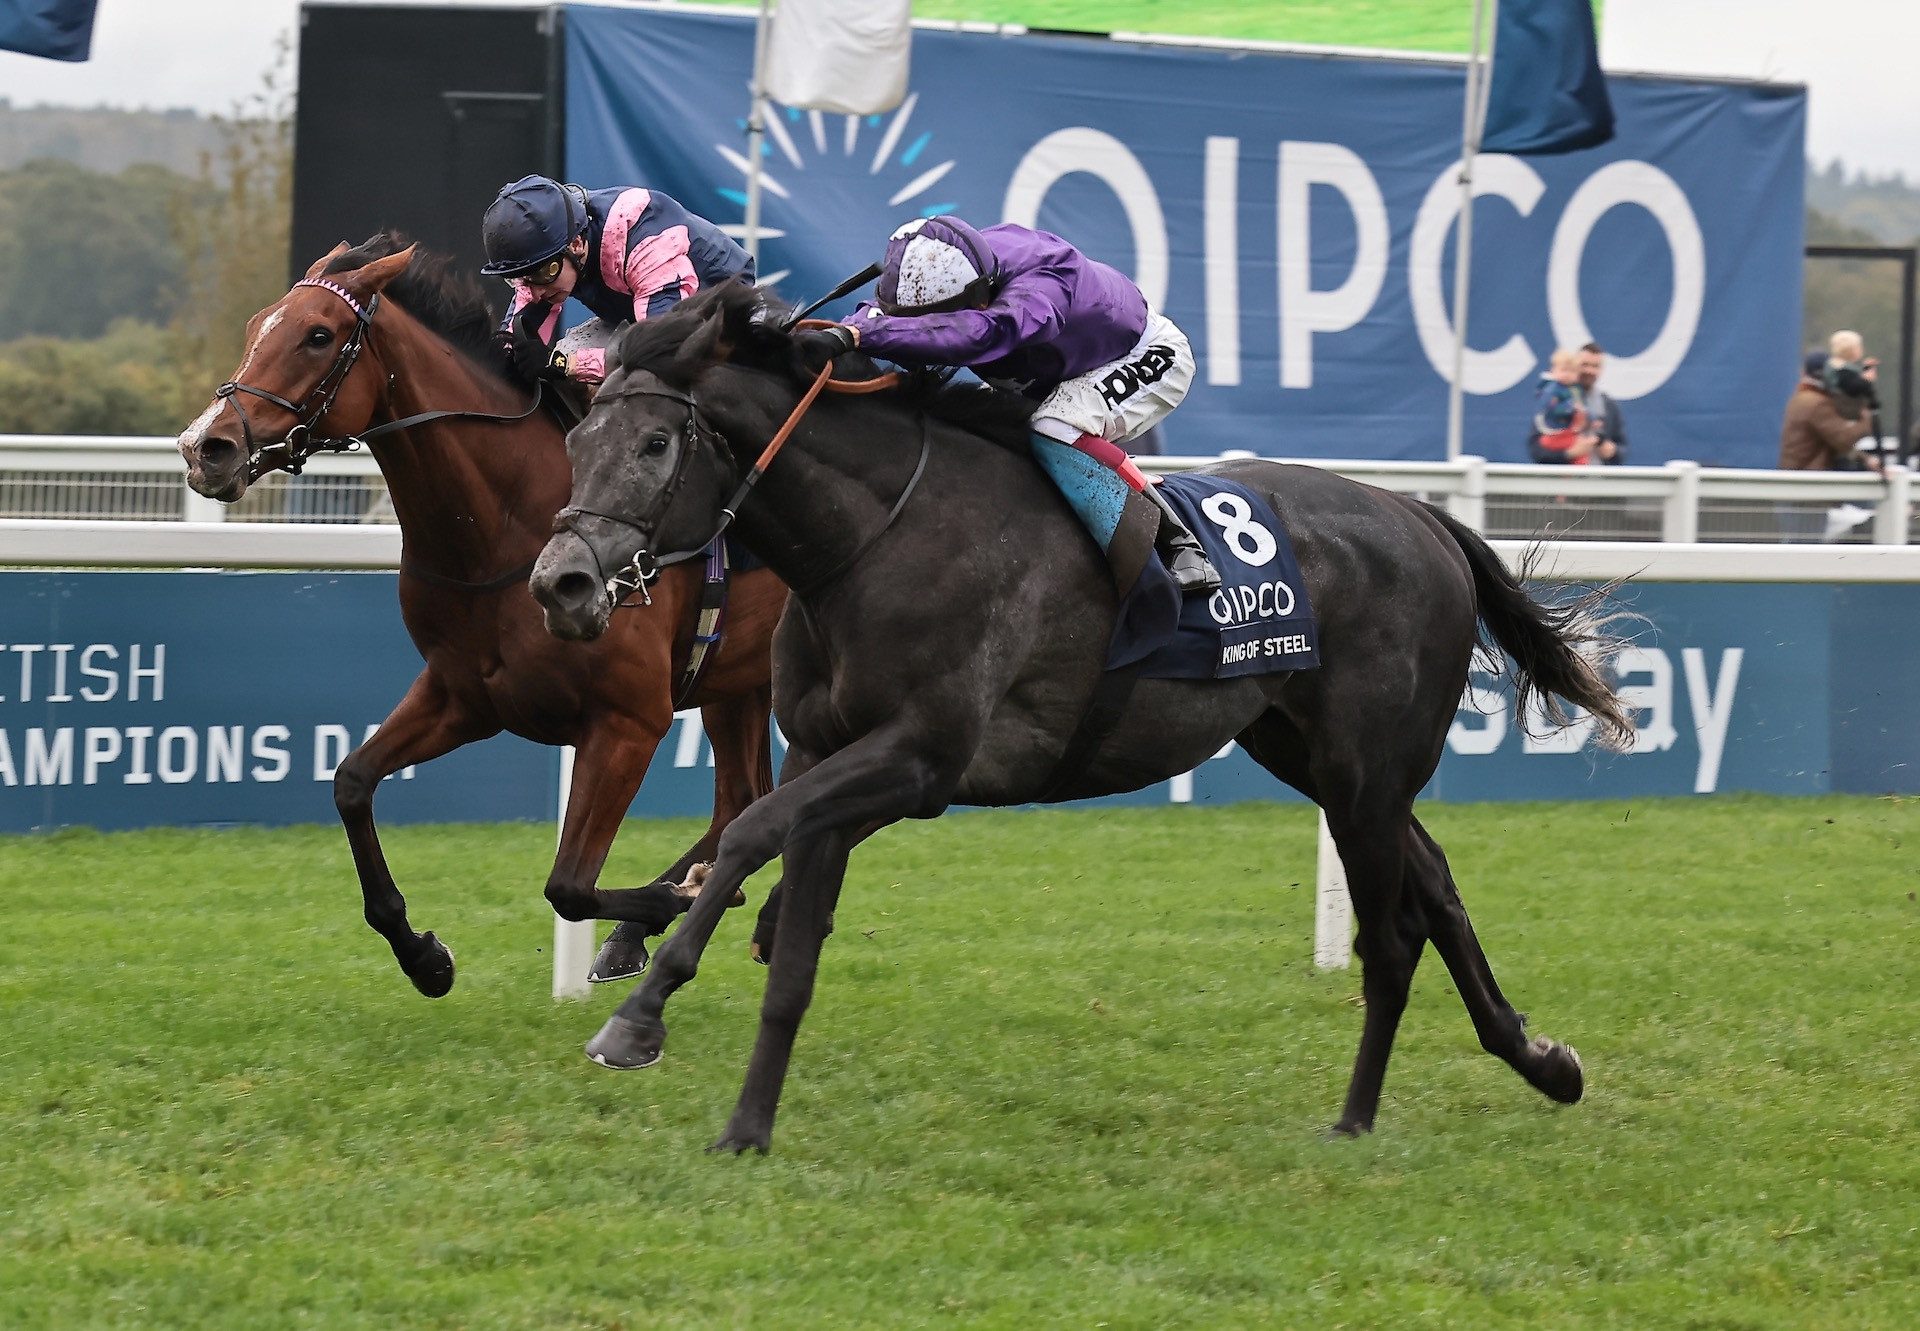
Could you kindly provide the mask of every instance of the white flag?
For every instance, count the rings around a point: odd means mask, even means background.
[[[765,69],[765,94],[788,107],[851,114],[873,114],[891,110],[901,102],[907,90],[911,36],[911,0],[781,0],[773,16]]]

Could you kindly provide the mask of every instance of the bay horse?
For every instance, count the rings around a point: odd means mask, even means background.
[[[765,569],[733,575],[724,610],[724,632],[696,676],[690,670],[706,578],[693,563],[657,581],[646,604],[622,610],[596,644],[563,643],[547,633],[524,580],[570,485],[563,427],[549,411],[529,408],[530,389],[492,367],[493,320],[476,282],[387,231],[352,249],[344,243],[312,265],[303,281],[249,322],[246,357],[204,412],[178,438],[194,490],[233,503],[267,470],[297,467],[314,452],[365,440],[386,480],[404,541],[398,594],[402,619],[426,666],[384,723],[340,764],[333,792],[357,868],[367,922],[387,940],[403,972],[424,995],[440,998],[454,984],[454,959],[434,933],[416,934],[382,852],[373,817],[374,792],[384,776],[505,731],[545,744],[577,746],[572,788],[545,897],[563,918],[623,920],[593,962],[593,979],[625,979],[646,967],[645,937],[665,929],[688,902],[675,888],[695,863],[711,860],[724,827],[771,786],[769,640],[787,594],[777,574]],[[715,754],[715,808],[709,829],[658,881],[644,888],[601,890],[595,886],[609,848],[678,705],[698,705]]]
[[[1064,763],[1101,680],[1116,604],[1105,562],[1027,453],[1027,405],[983,389],[914,385],[858,398],[822,396],[771,465],[762,451],[800,399],[783,306],[737,282],[713,289],[621,337],[612,372],[584,422],[568,435],[575,488],[529,583],[556,631],[587,640],[606,630],[612,605],[601,570],[627,558],[643,572],[707,541],[731,510],[741,536],[794,590],[775,640],[776,715],[789,744],[778,787],[731,824],[692,909],[635,990],[586,1048],[608,1067],[643,1067],[661,1057],[665,1000],[691,977],[730,895],[752,871],[783,855],[780,909],[759,1029],[737,1106],[712,1150],[767,1150],[792,1047],[853,846],[896,819],[935,817],[953,804],[1003,806],[1131,791],[1194,769],[1229,740],[1324,810],[1347,874],[1357,923],[1365,1003],[1363,1034],[1336,1135],[1370,1131],[1415,964],[1430,939],[1449,969],[1483,1045],[1553,1101],[1581,1098],[1584,1070],[1570,1046],[1525,1034],[1524,1019],[1502,995],[1467,917],[1442,850],[1413,814],[1414,799],[1436,768],[1481,632],[1511,656],[1522,707],[1533,693],[1587,709],[1617,747],[1631,736],[1631,717],[1600,671],[1599,590],[1560,608],[1538,604],[1481,538],[1441,511],[1315,468],[1244,459],[1210,468],[1269,499],[1291,538],[1320,623],[1320,668],[1290,674],[1202,680],[1139,679],[1112,731],[1076,765]]]

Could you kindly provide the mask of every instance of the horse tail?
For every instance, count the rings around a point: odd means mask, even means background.
[[[1602,670],[1627,640],[1609,631],[1614,625],[1636,618],[1612,601],[1619,580],[1594,587],[1561,604],[1544,604],[1530,595],[1523,584],[1532,575],[1542,551],[1539,545],[1529,549],[1518,570],[1513,572],[1479,534],[1439,508],[1426,506],[1455,541],[1471,566],[1482,645],[1502,651],[1513,660],[1517,714],[1525,725],[1529,702],[1536,694],[1547,701],[1546,716],[1555,728],[1572,721],[1567,704],[1584,709],[1597,720],[1602,746],[1620,751],[1631,747],[1634,735],[1632,718]]]

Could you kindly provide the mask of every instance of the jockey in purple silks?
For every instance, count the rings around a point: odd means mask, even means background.
[[[1152,309],[1134,282],[1052,234],[1008,223],[979,230],[958,219],[944,216],[910,222],[891,236],[873,302],[861,304],[845,324],[799,334],[801,361],[814,368],[852,348],[908,366],[969,366],[984,380],[1037,400],[1031,440],[1034,455],[1101,547],[1126,591],[1151,545],[1158,543],[1183,593],[1211,590],[1220,582],[1193,535],[1119,445],[1163,419],[1184,398],[1196,367],[1188,340],[1172,322]]]
[[[753,281],[755,264],[742,248],[713,225],[661,192],[638,188],[586,189],[535,175],[504,186],[484,214],[483,238],[488,260],[481,273],[508,279],[515,293],[499,332],[500,350],[511,366],[526,380],[569,379],[596,386],[605,376],[605,350],[619,324],[659,315],[702,288],[737,276]],[[569,295],[598,316],[556,339],[560,310]]]

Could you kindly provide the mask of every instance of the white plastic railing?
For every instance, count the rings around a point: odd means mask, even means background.
[[[1912,472],[1891,466],[1886,475],[1707,468],[1685,461],[1654,467],[1562,467],[1496,463],[1466,456],[1452,463],[1348,460],[1306,462],[1371,484],[1441,502],[1466,524],[1495,537],[1687,543],[1698,541],[1907,544],[1915,541]],[[234,510],[191,493],[172,439],[0,435],[0,518],[54,517],[202,522],[392,523],[378,467],[367,454],[326,455],[312,459],[303,478],[271,478]],[[1146,471],[1175,471],[1216,460],[1196,457],[1146,457],[1139,460]]]

